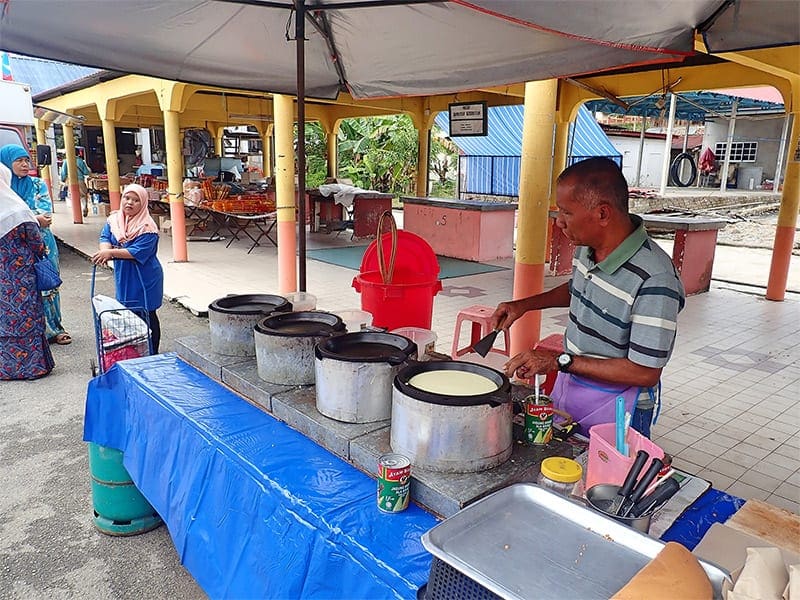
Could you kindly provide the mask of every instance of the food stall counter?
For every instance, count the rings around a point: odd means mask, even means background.
[[[438,255],[480,262],[513,257],[513,237],[517,204],[510,202],[493,202],[421,197],[400,197],[403,207],[403,228],[418,235],[427,241]]]

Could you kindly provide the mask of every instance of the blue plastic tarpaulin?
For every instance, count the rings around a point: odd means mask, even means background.
[[[166,523],[183,564],[211,598],[415,598],[417,589],[427,581],[431,558],[421,545],[420,536],[436,524],[437,518],[413,504],[403,513],[385,514],[376,509],[376,481],[179,359],[171,353],[117,363],[111,370],[89,382],[83,439],[121,450],[132,480]]]

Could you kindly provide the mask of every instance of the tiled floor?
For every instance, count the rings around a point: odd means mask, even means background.
[[[676,466],[705,477],[717,488],[745,498],[758,498],[800,513],[800,257],[793,257],[786,301],[773,303],[762,298],[770,261],[770,251],[719,246],[717,250],[711,292],[690,297],[680,317],[677,347],[663,377],[663,411],[654,429],[654,440],[675,457]],[[165,294],[196,312],[204,312],[211,301],[229,293],[277,292],[277,250],[264,245],[247,254],[249,244],[239,240],[226,249],[223,242],[190,242],[188,263],[172,263],[171,237],[162,235],[159,255],[165,267]],[[493,305],[511,297],[513,272],[511,259],[496,263],[510,268],[501,271],[443,280],[443,291],[435,297],[432,328],[438,336],[436,350],[449,354],[453,340],[453,329],[458,311],[473,304]],[[318,297],[318,308],[333,310],[360,307],[360,297],[351,286],[356,271],[308,259],[307,264],[308,291]],[[57,203],[53,231],[65,243],[87,254],[94,252],[103,217],[90,216],[85,225],[72,225],[66,204]],[[542,336],[564,330],[564,310],[551,309],[543,312]],[[308,248],[350,244],[347,235],[316,234],[308,237]],[[546,278],[547,288],[559,284],[564,278]]]

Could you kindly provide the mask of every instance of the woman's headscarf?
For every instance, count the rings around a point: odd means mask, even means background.
[[[22,199],[11,189],[11,183],[12,173],[5,165],[0,163],[0,239],[23,222],[30,222],[38,224],[32,212]]]
[[[26,149],[19,145],[15,144],[9,144],[0,148],[0,162],[8,168],[11,172],[11,189],[15,192],[26,202],[30,205],[34,203],[34,185],[33,180],[30,176],[19,177],[13,173],[13,162],[21,158],[30,158],[30,155]]]
[[[114,212],[107,218],[112,232],[116,239],[121,243],[127,242],[144,233],[158,233],[158,227],[150,215],[148,206],[149,194],[145,188],[137,184],[130,184],[123,191],[122,196],[129,192],[132,192],[138,195],[142,202],[142,208],[137,214],[129,218],[120,210]]]

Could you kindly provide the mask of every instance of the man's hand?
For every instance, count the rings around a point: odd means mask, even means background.
[[[521,301],[511,301],[509,302],[503,302],[499,304],[493,313],[490,319],[490,324],[493,330],[507,329],[515,321],[525,313],[525,309],[521,305]]]
[[[549,350],[530,350],[516,355],[509,360],[503,367],[505,373],[509,378],[515,375],[519,379],[526,379],[538,374],[543,374],[557,370],[558,366],[556,361],[557,353]]]
[[[113,260],[112,249],[102,249],[92,255],[91,260],[95,265],[106,265],[109,260]]]

